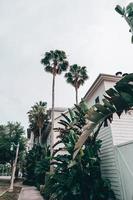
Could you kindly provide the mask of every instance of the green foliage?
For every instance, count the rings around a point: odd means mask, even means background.
[[[30,109],[27,114],[28,114],[29,121],[30,125],[29,126],[32,131],[33,131],[35,139],[36,138],[39,138],[39,137],[40,134],[40,139],[41,139],[42,133],[42,128],[46,127],[48,125],[49,121],[49,116],[47,110],[47,103],[45,102],[40,101],[40,102],[35,104],[35,105],[31,107],[31,111]],[[39,129],[40,129],[40,133],[39,134]],[[39,143],[39,139],[38,139],[38,141]]]
[[[126,112],[131,109],[132,109],[133,105],[133,73],[127,75],[119,81],[118,81],[114,87],[107,90],[103,100],[103,104],[96,104],[87,110],[86,117],[85,117],[88,122],[87,126],[86,126],[82,132],[82,134],[79,139],[75,146],[75,148],[74,157],[75,157],[82,146],[86,141],[90,135],[92,135],[94,131],[100,124],[104,123],[105,127],[108,123],[109,122],[107,121],[112,122],[113,118],[113,114],[116,113],[120,118],[121,114],[125,111]]]
[[[60,50],[54,50],[56,51],[51,50],[50,52],[46,52],[43,59],[41,59],[41,63],[45,66],[45,69],[46,71],[56,75],[56,74],[60,74],[63,72],[61,71],[66,71],[68,66],[68,62],[67,60],[66,53],[64,51]]]
[[[0,163],[4,163],[3,164],[10,161],[11,157],[11,153],[10,148],[11,144],[9,135],[7,134],[6,133],[6,127],[4,125],[0,125]]]
[[[29,152],[26,157],[25,170],[25,176],[26,178],[25,183],[30,185],[34,185],[38,186],[38,185],[46,183],[45,182],[45,175],[48,170],[49,172],[50,162],[50,151],[48,147],[42,147],[39,145],[34,145],[34,147]]]
[[[68,84],[69,83],[73,86],[77,88],[79,88],[81,84],[82,85],[83,85],[86,79],[87,80],[88,78],[87,71],[85,66],[82,67],[77,65],[78,64],[73,64],[75,65],[71,65],[70,68],[69,72],[65,74],[65,76],[67,80]]]
[[[126,8],[124,6],[123,8],[119,5],[116,6],[115,9],[117,13],[119,13],[123,18],[124,16],[124,18],[128,24],[130,28],[130,30],[129,30],[132,34],[133,36],[133,3],[129,3]],[[133,44],[133,37],[131,37],[131,41]]]
[[[47,119],[47,114],[46,110],[47,104],[46,102],[39,101],[41,102],[35,104],[35,105],[30,108],[32,109],[28,112],[29,122],[32,124],[33,123],[37,125],[37,126],[42,128],[44,123],[44,120]]]
[[[70,68],[69,72],[65,74],[65,77],[68,83],[69,83],[75,88],[76,96],[76,104],[78,104],[78,90],[80,86],[84,84],[85,80],[89,79],[88,78],[87,71],[85,66],[82,67],[77,65],[78,64],[73,64],[75,65],[71,65]]]
[[[11,145],[13,144],[17,145],[19,142],[20,146],[19,153],[19,160],[18,158],[19,162],[21,159],[20,159],[25,150],[25,146],[26,140],[24,137],[24,130],[20,123],[16,122],[15,123],[9,122],[8,121],[7,125],[0,125],[0,163],[4,163],[2,164],[9,162],[7,163],[12,163],[13,159],[14,161],[16,151],[16,147],[15,145],[12,152],[11,149]]]
[[[52,163],[55,168],[54,174],[51,175],[47,181],[45,187],[45,191],[44,198],[52,200],[68,200],[66,199],[75,200],[102,200],[115,199],[113,191],[111,189],[109,181],[102,179],[101,175],[100,166],[100,159],[98,153],[100,150],[101,144],[101,140],[94,140],[94,136],[90,136],[74,160],[73,159],[74,148],[76,143],[82,132],[83,127],[88,123],[85,119],[85,116],[88,111],[88,107],[85,102],[80,102],[82,103],[73,110],[69,110],[69,117],[63,114],[64,120],[61,120],[60,123],[63,127],[58,130],[60,130],[59,141],[55,145],[55,150],[53,154],[54,158],[53,157],[54,162]]]
[[[118,5],[115,7],[116,12],[117,12],[121,15],[123,16],[125,13],[125,9]]]

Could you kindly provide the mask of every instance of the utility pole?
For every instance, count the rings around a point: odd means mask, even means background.
[[[11,177],[11,181],[10,185],[9,192],[13,192],[14,179],[15,175],[17,162],[19,150],[19,143],[15,146],[17,147],[16,150],[16,154],[15,159],[13,165],[12,173]]]

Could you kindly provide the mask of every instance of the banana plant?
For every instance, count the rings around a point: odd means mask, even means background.
[[[115,8],[116,12],[120,14],[126,21],[128,24],[130,28],[130,30],[129,30],[132,34],[131,41],[133,44],[133,3],[129,3],[126,7],[122,7],[119,5],[118,4]]]
[[[73,110],[69,110],[67,116],[62,113],[63,119],[58,123],[62,125],[60,129],[59,141],[54,145],[57,149],[53,154],[53,162],[55,169],[53,174],[49,178],[46,183],[45,188],[45,199],[58,200],[68,200],[66,199],[75,200],[89,200],[87,199],[96,200],[106,200],[110,199],[114,200],[115,198],[113,191],[111,190],[110,183],[106,180],[102,179],[101,175],[100,166],[100,159],[98,153],[100,150],[101,144],[101,140],[94,140],[92,135],[90,136],[74,160],[73,159],[74,148],[76,143],[82,132],[83,127],[85,126],[87,122],[85,116],[89,109],[86,103],[83,100],[79,105],[75,105],[75,107]],[[58,144],[62,144],[62,148],[58,148]]]
[[[78,153],[83,145],[84,145],[90,135],[95,135],[94,132],[94,131],[97,127],[97,131],[98,130],[100,126],[104,123],[105,126],[107,126],[108,122],[112,122],[113,118],[113,114],[116,113],[120,118],[121,114],[125,111],[126,112],[132,109],[133,107],[133,73],[127,75],[126,76],[116,83],[114,87],[109,89],[106,91],[106,95],[104,95],[103,104],[96,104],[91,107],[91,109],[90,107],[86,113],[86,124],[83,128],[82,130],[82,134],[79,138],[75,146],[75,151],[73,157],[74,159]]]

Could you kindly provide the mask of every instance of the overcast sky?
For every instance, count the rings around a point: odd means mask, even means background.
[[[11,0],[0,0],[0,123],[5,123],[8,121],[21,121],[23,126],[27,127],[27,112],[34,103],[40,100],[48,102],[48,107],[51,107],[51,83],[52,79],[51,75],[44,72],[43,67],[40,63],[41,58],[46,51],[60,49],[65,51],[71,64],[86,65],[90,78],[80,90],[80,98],[83,97],[99,73],[115,74],[119,70],[123,72],[132,72],[133,66],[133,46],[130,41],[131,36],[129,32],[129,28],[123,18],[114,11],[115,6],[119,4],[124,6],[131,2],[126,0]],[[75,101],[75,96],[74,89],[66,83],[63,77],[57,77],[56,84],[56,107],[71,107]]]

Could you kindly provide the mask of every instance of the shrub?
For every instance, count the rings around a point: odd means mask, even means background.
[[[26,168],[25,172],[26,174],[25,176],[26,180],[24,182],[25,184],[38,186],[45,183],[45,174],[48,170],[49,172],[50,160],[50,152],[49,147],[42,147],[39,145],[34,145],[34,147],[29,152],[26,157]]]
[[[61,139],[55,145],[56,149],[53,154],[54,158],[53,157],[54,162],[52,163],[55,168],[54,174],[50,175],[46,183],[44,197],[48,200],[90,200],[102,200],[115,199],[114,193],[111,189],[111,186],[109,181],[102,178],[101,174],[99,153],[101,146],[101,141],[96,138],[97,133],[92,136],[90,136],[82,148],[79,152],[76,158],[73,161],[73,156],[75,144],[82,132],[83,127],[86,125],[85,115],[88,109],[87,105],[83,102],[81,102],[80,106],[76,106],[75,111],[69,110],[69,117],[63,114],[64,119],[59,122],[64,127],[59,129],[60,133],[59,138]],[[59,142],[62,146],[62,148],[58,148]],[[62,151],[62,153],[59,152]]]

